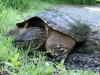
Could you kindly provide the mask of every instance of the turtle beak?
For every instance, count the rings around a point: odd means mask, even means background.
[[[31,28],[29,29],[30,31],[27,30],[14,37],[13,41],[11,42],[15,45],[13,46],[16,46],[20,48],[28,47],[30,43],[33,43],[35,39],[35,36],[31,34],[34,33]]]

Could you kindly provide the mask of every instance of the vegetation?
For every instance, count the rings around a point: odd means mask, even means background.
[[[91,5],[96,4],[96,0],[39,0],[35,1],[31,0],[4,0],[6,1],[0,0],[0,3],[4,3],[2,4],[7,7],[11,7],[17,9],[22,9],[20,10],[24,9],[29,8],[33,5],[34,6],[38,6],[35,4],[42,2],[44,3],[45,1],[45,3],[58,4],[56,3],[61,4],[61,3],[66,4],[86,4]],[[39,5],[38,5],[39,7],[41,6]]]
[[[100,2],[100,0],[95,0],[98,2]]]
[[[33,0],[4,0],[6,1],[0,0],[0,31],[0,65],[4,65],[2,66],[0,66],[0,72],[3,71],[11,72],[9,73],[12,75],[53,75],[55,69],[52,62],[45,61],[45,53],[41,52],[31,51],[32,54],[34,54],[34,56],[30,57],[28,55],[30,51],[30,49],[26,50],[19,50],[13,46],[11,40],[12,42],[12,37],[7,37],[4,35],[8,32],[7,31],[15,27],[15,23],[19,20],[28,15],[36,13],[40,11],[44,11],[44,9],[57,3],[66,4],[64,3],[68,4],[72,3],[75,4],[79,4],[80,2],[80,0],[68,0],[71,2],[69,2],[66,0]],[[61,70],[59,71],[60,75],[91,75],[96,75],[98,74],[91,72],[93,71],[83,71],[79,70],[75,73],[74,71],[70,70],[71,71],[66,71],[63,65],[63,61],[59,64],[57,64],[57,68]],[[95,4],[95,0],[92,0],[91,3],[90,2],[90,0],[81,0],[85,2],[81,3],[84,4]],[[78,3],[75,2],[77,1]]]

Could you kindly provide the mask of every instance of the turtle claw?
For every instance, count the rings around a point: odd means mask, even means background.
[[[50,49],[50,54],[55,57],[56,61],[59,62],[64,59],[65,60],[69,52],[69,50],[65,47],[63,45],[57,44],[59,45],[54,44],[50,46],[49,51]]]

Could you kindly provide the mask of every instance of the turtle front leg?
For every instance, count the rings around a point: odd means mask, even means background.
[[[63,58],[65,61],[66,58],[73,48],[75,44],[76,43],[74,39],[73,39],[69,36],[62,33],[54,30],[54,31],[51,32],[49,37],[46,42],[46,48],[50,53],[53,57],[55,57],[58,62],[60,62]]]
[[[67,48],[60,44],[53,44],[48,48],[47,46],[47,48],[52,56],[56,58],[56,61],[61,61],[62,59],[66,59],[67,55],[68,57],[69,50]]]

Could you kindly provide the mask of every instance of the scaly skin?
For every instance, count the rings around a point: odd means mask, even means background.
[[[62,59],[66,59],[67,55],[70,53],[73,48],[75,44],[76,43],[74,39],[73,39],[69,36],[58,31],[54,30],[50,28],[47,30],[49,30],[48,33],[49,33],[48,38],[46,42],[46,48],[50,53],[53,57],[55,57],[58,62],[62,60]]]
[[[44,30],[38,27],[30,27],[25,29],[23,28],[17,28],[9,31],[8,34],[9,35],[14,35],[15,36],[13,40],[13,43],[14,45],[19,47],[20,48],[29,48],[27,47],[31,46],[31,48],[35,48],[38,49],[42,46],[46,39],[45,32],[43,31]]]

